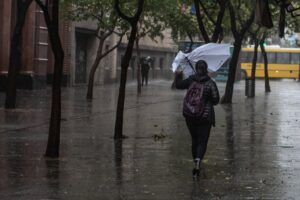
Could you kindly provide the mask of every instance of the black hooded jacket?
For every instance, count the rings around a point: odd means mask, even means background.
[[[215,82],[207,75],[203,76],[193,75],[188,78],[184,80],[182,78],[182,74],[178,74],[175,78],[175,87],[178,89],[188,89],[192,83],[196,81],[202,83],[204,83],[204,96],[206,104],[202,115],[201,119],[190,118],[191,117],[185,116],[187,120],[189,120],[202,123],[202,119],[206,120],[214,126],[215,124],[215,118],[214,105],[217,105],[219,102],[219,92]]]

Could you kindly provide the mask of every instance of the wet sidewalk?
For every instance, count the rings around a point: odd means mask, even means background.
[[[291,80],[271,81],[271,94],[265,94],[263,81],[257,81],[256,99],[249,99],[244,96],[244,81],[235,84],[235,94],[232,106],[217,105],[216,110],[217,125],[212,130],[207,153],[201,169],[201,180],[196,182],[192,181],[191,171],[193,167],[190,150],[190,138],[181,111],[182,102],[184,91],[170,90],[170,81],[155,81],[145,88],[141,97],[136,98],[136,84],[128,84],[125,111],[124,132],[129,138],[120,143],[114,143],[113,135],[118,86],[114,85],[96,88],[94,102],[87,102],[85,98],[86,87],[80,87],[63,89],[61,140],[61,157],[57,160],[45,159],[43,156],[47,142],[50,104],[50,90],[26,91],[19,92],[18,109],[9,112],[0,107],[0,200],[95,200],[152,200],[241,199],[299,199],[300,193],[300,83]],[[218,83],[222,95],[224,91],[225,83]],[[4,103],[4,94],[0,92],[0,104]]]

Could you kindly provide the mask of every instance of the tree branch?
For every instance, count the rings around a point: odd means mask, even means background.
[[[186,31],[186,33],[188,37],[190,40],[190,44],[188,52],[191,52],[192,50],[193,43],[194,43],[192,35],[190,32]]]
[[[33,0],[26,0],[24,3],[24,7],[27,9],[31,4]]]
[[[209,38],[206,30],[203,23],[200,12],[199,4],[198,0],[194,0],[194,2],[196,13],[198,25],[203,38],[206,43],[209,43],[210,41],[210,39]]]
[[[40,0],[35,0],[38,5],[43,12],[44,12],[44,16],[45,22],[47,25],[47,27],[50,27],[52,23],[52,22],[49,12],[48,5],[44,5]],[[48,2],[47,0],[46,3]]]
[[[126,15],[121,11],[120,6],[119,0],[115,0],[115,4],[114,7],[120,17],[129,22],[131,22],[132,21],[132,17],[130,17]]]
[[[201,0],[199,0],[199,3],[203,10],[208,19],[215,25],[216,25],[216,23],[209,13],[208,12],[205,6]]]
[[[96,19],[101,23],[103,24],[103,21],[101,16],[91,13],[91,17],[92,16]]]
[[[136,23],[138,20],[143,10],[144,0],[137,0],[139,1],[137,10],[133,17],[130,17],[124,14],[121,10],[119,5],[120,0],[115,0],[115,4],[114,7],[120,17],[127,21],[132,25],[136,24]]]
[[[234,38],[238,38],[239,36],[239,34],[237,30],[236,23],[236,18],[234,9],[232,4],[230,0],[229,0],[228,5],[230,16],[231,29],[233,34]]]
[[[48,12],[47,6],[46,8],[46,4],[45,6],[40,0],[35,0],[35,1],[43,12],[46,13],[48,14],[46,15],[50,14]]]
[[[49,10],[49,0],[45,0],[45,5],[47,10]],[[53,5],[53,2],[52,3]]]
[[[138,20],[143,10],[144,0],[139,0],[142,2],[138,4],[138,8],[136,13],[133,18],[135,19],[133,20]]]
[[[223,31],[222,24],[226,8],[226,5],[227,1],[218,1],[218,2],[220,9],[218,15],[217,20],[214,31],[212,36],[211,41],[216,42],[217,42],[219,38],[222,31]]]
[[[245,33],[249,28],[254,21],[255,15],[255,9],[253,9],[251,13],[251,16],[250,17],[246,22],[242,28],[241,32],[239,33],[242,35],[246,34]]]
[[[103,54],[101,55],[100,59],[101,59],[106,56],[120,45],[123,37],[125,35],[121,35],[119,38],[119,40],[116,45],[115,45],[110,49]]]
[[[106,30],[108,31],[104,32],[103,37],[105,39],[110,36],[113,32],[113,30]]]

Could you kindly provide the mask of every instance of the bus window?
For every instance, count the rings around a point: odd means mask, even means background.
[[[264,60],[263,56],[261,52],[258,52],[257,57],[257,63],[263,63],[264,61]]]
[[[276,53],[272,52],[268,52],[270,53],[267,53],[268,63],[276,63]]]
[[[298,53],[292,53],[291,56],[291,64],[300,64],[300,54]]]
[[[247,62],[247,58],[248,52],[243,51],[245,52],[243,52],[242,50],[240,58],[240,62]]]
[[[247,53],[246,62],[252,62],[254,54],[254,52],[249,52]]]
[[[284,53],[278,52],[277,55],[277,63],[285,64],[289,64],[290,62],[290,55],[289,53],[285,53],[284,51]]]

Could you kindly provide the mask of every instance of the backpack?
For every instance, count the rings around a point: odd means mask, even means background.
[[[204,110],[205,104],[205,100],[203,96],[204,92],[204,83],[194,82],[193,82],[188,89],[186,95],[184,99],[183,108],[183,115],[189,117],[197,118],[202,116]]]

